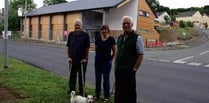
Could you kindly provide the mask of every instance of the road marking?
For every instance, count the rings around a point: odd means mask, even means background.
[[[156,61],[158,59],[148,58],[148,60],[152,60]]]
[[[167,60],[160,59],[158,61],[165,62],[169,62],[171,61]]]
[[[189,57],[188,57],[181,59],[175,61],[181,61],[193,58],[195,56],[191,56]]]
[[[159,59],[148,58],[148,60],[158,61],[165,62],[171,62],[169,60]]]
[[[209,67],[209,63],[208,65],[203,66],[205,67]]]
[[[202,55],[208,53],[209,53],[209,51],[206,51],[199,54]]]
[[[203,64],[201,63],[192,62],[188,63],[188,65],[199,66]]]
[[[188,62],[185,61],[174,61],[174,63],[184,64]]]
[[[188,62],[182,60],[185,60],[190,59],[194,57],[195,56],[191,56],[189,57],[188,57],[174,61],[174,63],[178,63],[183,64]]]

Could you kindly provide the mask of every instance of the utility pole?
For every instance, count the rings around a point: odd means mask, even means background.
[[[26,17],[27,9],[27,0],[25,0],[25,10],[24,14],[25,16],[25,20],[24,33],[26,40],[27,42],[28,36],[27,28],[28,30],[27,25],[27,15]]]
[[[3,68],[6,68],[4,69],[8,68],[8,50],[7,52],[8,45],[7,47],[8,43],[7,45],[8,41],[8,34],[7,36],[8,30],[8,0],[5,0],[5,4],[4,17],[4,34],[2,35],[4,35],[3,50],[3,54],[4,58],[3,63],[4,61],[3,66]]]

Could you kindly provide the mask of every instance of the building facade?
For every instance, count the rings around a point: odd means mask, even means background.
[[[76,1],[48,6],[39,8],[26,14],[26,15],[22,17],[22,31],[24,31],[24,36],[31,39],[46,40],[50,40],[65,42],[67,38],[67,34],[74,29],[73,24],[75,19],[81,19],[83,23],[83,29],[88,32],[92,41],[94,41],[95,36],[98,34],[100,26],[103,24],[106,24],[110,26],[112,36],[117,38],[118,35],[122,34],[122,27],[121,20],[123,16],[127,15],[133,17],[133,23],[134,21],[133,29],[138,33],[143,36],[144,40],[152,38],[152,39],[159,40],[159,33],[155,30],[154,25],[154,21],[156,16],[152,9],[146,0],[79,0]]]

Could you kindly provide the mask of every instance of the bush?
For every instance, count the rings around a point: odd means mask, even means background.
[[[186,24],[187,27],[194,27],[194,23],[190,21],[187,21]]]
[[[181,20],[179,23],[180,28],[185,28],[186,26],[184,22],[184,21]]]
[[[186,32],[182,32],[181,34],[180,32],[177,36],[177,39],[180,40],[188,40],[192,38],[192,35],[191,34]]]

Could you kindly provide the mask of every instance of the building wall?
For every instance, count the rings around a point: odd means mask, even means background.
[[[159,33],[154,29],[155,21],[155,16],[148,4],[147,4],[145,0],[139,0],[138,5],[139,5],[138,8],[137,17],[138,17],[137,21],[138,19],[137,24],[137,31],[136,29],[137,33],[139,33],[144,39],[144,41],[148,39],[152,39],[159,40]],[[141,16],[139,13],[139,11],[143,11],[149,13],[149,16]]]
[[[77,19],[81,19],[81,13],[80,12],[77,12],[73,13],[69,13],[66,15],[66,19],[67,31],[70,32],[74,30],[74,21]]]
[[[37,39],[38,37],[38,17],[32,17],[31,20],[31,24],[32,28],[31,26],[32,30],[31,28],[32,36],[31,38],[33,38]]]
[[[165,12],[159,16],[158,17],[157,19],[160,23],[165,22],[166,22],[164,18],[166,16],[170,17],[167,12]]]
[[[62,14],[55,14],[53,15],[52,16],[52,40],[58,41],[62,40],[63,32],[63,28],[64,22],[63,24],[64,15]]]
[[[41,34],[41,39],[45,40],[49,40],[49,33],[48,35],[49,31],[49,15],[45,15],[47,16],[41,16],[40,19],[40,27],[41,25],[40,29],[41,31],[40,30]]]
[[[128,15],[126,16],[131,16],[133,18],[134,26],[133,24],[133,29],[136,30],[137,14],[137,8],[138,0],[129,0],[131,1],[119,8],[116,8],[110,9],[109,20],[109,25],[111,29],[111,30],[115,31],[113,30],[122,30],[122,25],[121,20],[123,16]]]

